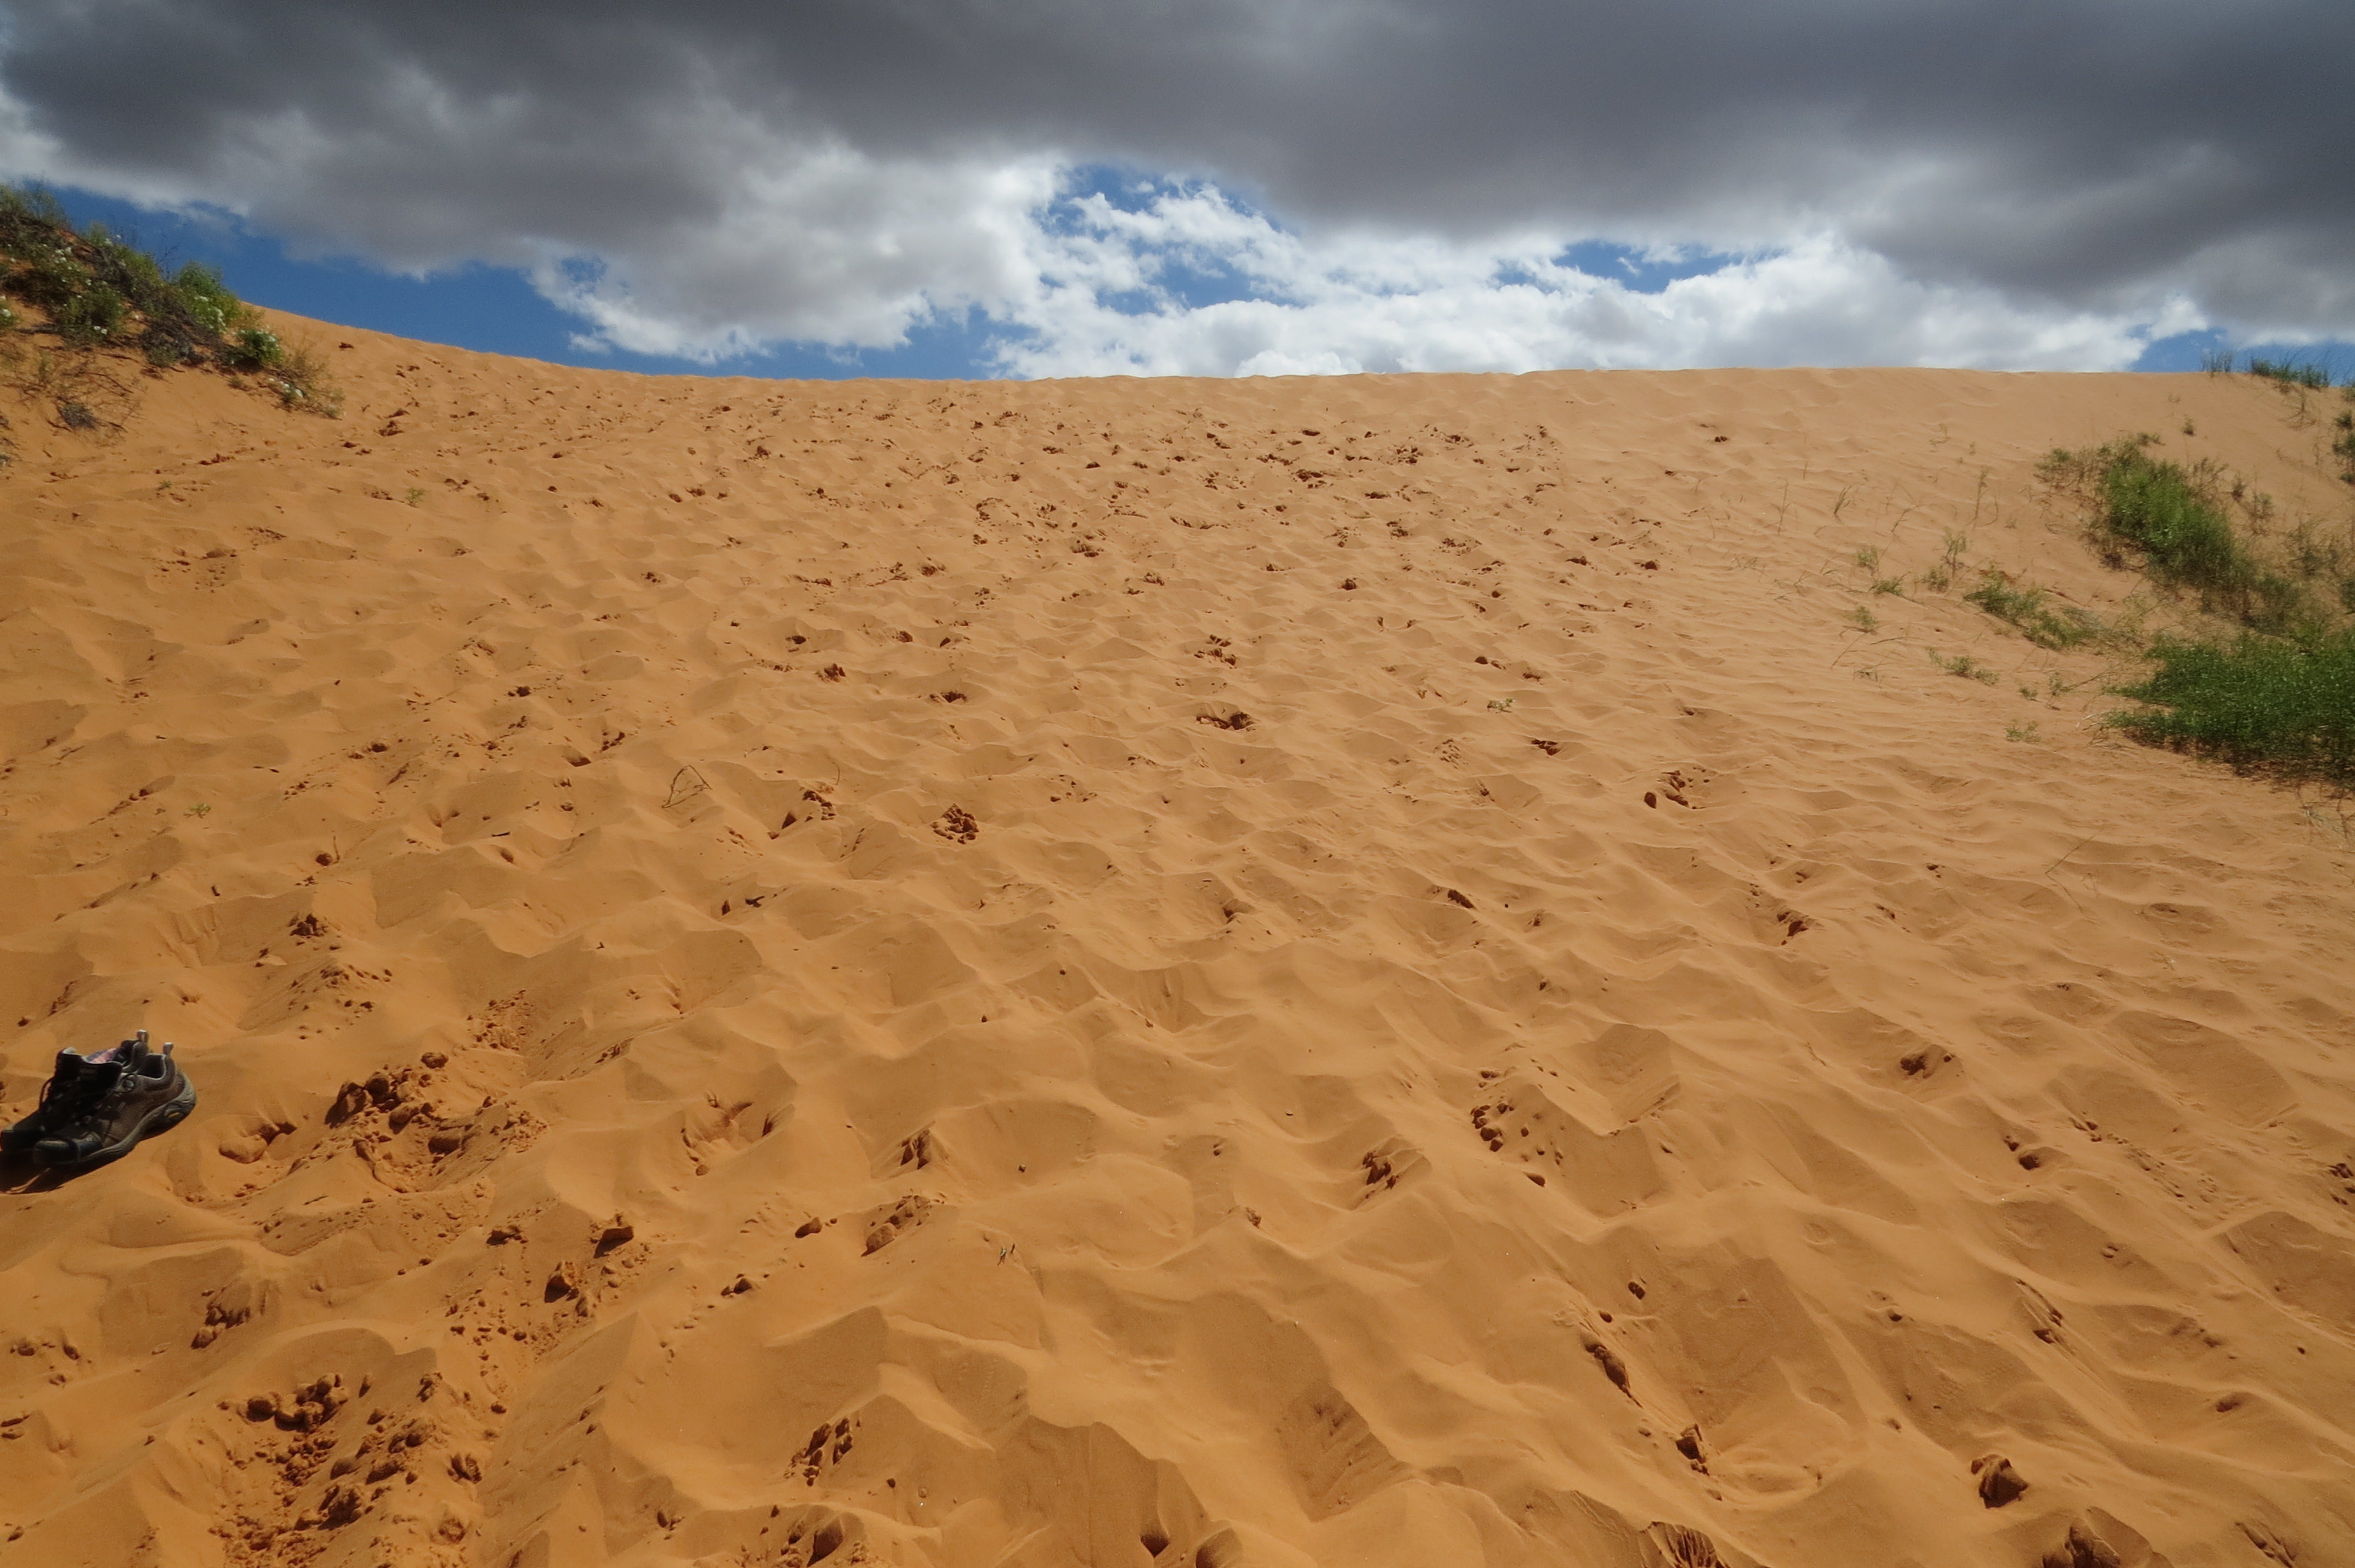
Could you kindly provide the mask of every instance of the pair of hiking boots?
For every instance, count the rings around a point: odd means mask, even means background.
[[[52,1077],[44,1087],[37,1109],[0,1133],[0,1152],[61,1173],[86,1171],[123,1156],[142,1139],[166,1130],[186,1118],[196,1103],[196,1090],[173,1059],[171,1042],[157,1051],[150,1046],[148,1032],[141,1029],[134,1037],[86,1058],[70,1048],[59,1051]]]

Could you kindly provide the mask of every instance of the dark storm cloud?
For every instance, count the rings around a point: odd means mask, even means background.
[[[1755,247],[1822,232],[1881,252],[1912,276],[2094,309],[2179,288],[2213,314],[2266,329],[2343,333],[2355,326],[2355,5],[2347,1],[1842,0],[1546,5],[1524,0],[1227,0],[1105,5],[1099,0],[687,0],[677,3],[321,5],[317,0],[1,0],[0,87],[73,168],[230,202],[286,228],[406,264],[652,244],[714,222],[740,192],[747,161],[848,149],[874,159],[972,170],[1028,157],[1212,175],[1291,220],[1472,235],[1542,224],[1625,239]],[[835,218],[855,230],[857,201],[837,192]]]

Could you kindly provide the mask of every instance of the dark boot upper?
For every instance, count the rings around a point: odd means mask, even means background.
[[[144,1030],[139,1036],[87,1057],[69,1048],[59,1051],[54,1072],[35,1111],[4,1135],[9,1152],[27,1154],[43,1164],[72,1164],[136,1139],[160,1111],[182,1097],[186,1082],[168,1054],[149,1047]]]

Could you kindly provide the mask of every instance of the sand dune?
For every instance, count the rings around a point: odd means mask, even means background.
[[[2034,480],[2045,450],[2144,429],[2247,473],[2289,519],[2347,510],[2291,404],[2249,379],[1840,371],[978,385],[645,379],[497,359],[296,322],[328,349],[350,407],[328,422],[193,373],[137,381],[116,429],[64,431],[37,401],[10,404],[0,610],[0,1022],[7,1116],[28,1107],[59,1046],[170,1037],[204,1097],[188,1124],[80,1181],[18,1181],[0,1206],[0,1557],[6,1564],[1382,1565],[2324,1565],[2355,1562],[2355,844],[2322,804],[2101,730],[2103,654],[2044,652],[1958,599],[1988,564],[2113,615],[2141,585],[2088,553],[2073,506]],[[1918,587],[1953,531],[1968,536],[1955,592]]]

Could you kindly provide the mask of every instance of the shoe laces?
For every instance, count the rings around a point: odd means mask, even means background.
[[[84,1059],[85,1065],[69,1082],[54,1075],[43,1088],[39,1104],[41,1109],[59,1118],[94,1111],[121,1082],[123,1069],[118,1063],[114,1073],[93,1070],[111,1065]]]
[[[104,1100],[148,1061],[167,1062],[172,1048],[168,1042],[160,1054],[149,1047],[147,1031],[139,1030],[133,1038],[87,1058],[77,1057],[80,1064],[69,1081],[55,1074],[43,1087],[38,1107],[61,1117],[95,1111]]]

